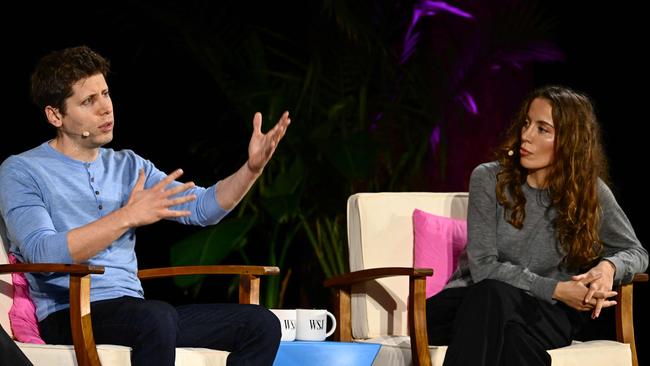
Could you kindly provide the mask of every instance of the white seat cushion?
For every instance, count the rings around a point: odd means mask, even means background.
[[[607,340],[595,340],[586,342],[578,342],[574,341],[572,345],[565,347],[547,351],[551,356],[553,361],[552,366],[572,366],[577,365],[604,366],[608,365],[625,366],[632,366],[632,359],[630,345],[628,344]]]
[[[553,366],[575,366],[579,365],[600,366],[632,366],[630,346],[627,344],[606,340],[575,342],[569,346],[547,351],[551,356]],[[382,346],[372,366],[412,365],[410,338],[403,336],[387,336],[363,340],[355,340],[356,342],[371,343],[378,343]],[[442,366],[447,348],[447,346],[429,346],[432,366]]]
[[[40,345],[17,342],[20,348],[35,366],[49,366],[53,365],[62,366],[76,366],[76,359],[73,346],[67,345]],[[175,366],[225,366],[229,352],[202,348],[177,348]],[[102,366],[126,366],[130,365],[130,347],[103,344],[101,345],[96,345]]]

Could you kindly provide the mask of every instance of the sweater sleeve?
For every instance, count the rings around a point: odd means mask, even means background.
[[[73,263],[68,247],[67,238],[67,231],[59,232],[55,229],[52,219],[45,206],[39,187],[20,162],[18,158],[13,157],[6,160],[0,169],[0,184],[3,188],[0,192],[0,209],[7,228],[7,234],[11,242],[16,244],[20,252],[21,261],[29,263]]]
[[[196,186],[179,193],[171,197],[178,197],[195,194],[196,199],[185,203],[173,206],[173,210],[187,210],[191,212],[191,216],[174,217],[169,219],[187,225],[193,225],[206,226],[216,224],[224,218],[229,212],[221,207],[216,198],[216,186],[220,183],[217,183],[207,188]],[[141,160],[146,173],[146,177],[145,188],[150,188],[159,182],[166,178],[167,174],[155,167],[153,163],[136,155],[137,158]],[[182,182],[174,181],[166,188],[171,188],[183,184]]]
[[[603,258],[613,263],[616,268],[616,273],[614,279],[616,284],[631,282],[634,274],[643,272],[647,269],[648,263],[648,252],[641,244],[637,238],[630,222],[625,214],[618,204],[609,188],[601,180],[599,183],[599,198],[602,211],[600,234],[600,238],[604,246],[604,251]]]
[[[500,258],[497,246],[499,239],[497,235],[497,220],[504,219],[499,217],[497,208],[498,204],[495,191],[496,183],[496,169],[484,164],[477,167],[473,172],[470,179],[470,183],[468,207],[468,238],[467,251],[470,271],[473,282],[477,283],[485,279],[495,279],[532,293],[535,297],[554,303],[552,296],[558,281],[557,279],[544,277],[534,273],[524,266],[505,261]]]

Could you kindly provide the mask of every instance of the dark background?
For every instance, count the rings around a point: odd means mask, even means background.
[[[243,120],[226,104],[206,73],[177,41],[177,30],[161,23],[155,14],[160,8],[192,12],[196,2],[189,2],[186,7],[170,2],[152,3],[138,1],[127,3],[62,3],[22,4],[13,12],[3,12],[2,31],[4,132],[0,150],[0,160],[39,144],[53,136],[42,115],[31,105],[28,92],[29,75],[39,57],[54,49],[82,44],[92,47],[112,61],[113,73],[109,79],[116,114],[114,149],[131,148],[167,172],[181,166],[189,179],[199,171],[210,170],[218,179],[231,173],[244,162],[249,134],[246,124],[251,120]],[[640,240],[647,247],[650,233],[644,221],[647,201],[641,176],[646,160],[647,133],[644,132],[648,59],[640,50],[647,42],[642,33],[647,21],[635,2],[600,3],[589,1],[554,1],[539,2],[543,14],[553,21],[552,40],[565,54],[564,62],[533,64],[530,87],[559,82],[585,92],[593,98],[603,129],[614,193],[633,225]],[[292,3],[270,4],[251,2],[240,7],[249,22],[276,28],[278,32],[300,32],[302,4]],[[138,251],[141,268],[168,264],[167,248],[159,241],[179,239],[192,230],[162,223],[139,231],[139,243],[147,242],[147,248]],[[648,285],[642,284],[635,290],[636,330],[640,360],[650,359],[650,334],[640,325],[647,322]],[[205,166],[195,159],[187,142],[197,134],[212,136],[224,158],[215,166]],[[146,285],[149,297],[173,298],[178,294],[167,285]],[[315,306],[328,306],[324,294],[290,299],[289,305],[297,306],[306,301]],[[604,313],[602,322],[610,322],[613,311]],[[601,334],[610,328],[594,327],[593,332]],[[229,2],[212,7],[217,12],[219,6],[234,8]],[[460,184],[448,190],[467,190]],[[507,6],[508,2],[497,2],[494,6]],[[494,93],[499,93],[501,85],[494,85]],[[478,156],[479,161],[488,160],[489,156]],[[524,95],[512,95],[517,101]]]

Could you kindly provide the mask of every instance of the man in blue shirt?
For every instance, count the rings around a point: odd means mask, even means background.
[[[97,342],[132,346],[132,365],[174,365],[176,347],[204,347],[230,351],[228,365],[272,365],[280,338],[279,322],[271,312],[257,305],[221,304],[173,306],[160,301],[145,300],[137,272],[134,229],[164,219],[171,219],[182,223],[202,226],[216,224],[241,200],[259,176],[285,133],[290,121],[287,111],[267,134],[261,132],[261,114],[255,113],[246,163],[232,175],[207,188],[197,187],[191,182],[181,183],[176,180],[183,174],[180,169],[168,174],[161,172],[149,161],[129,150],[116,151],[102,147],[113,139],[114,122],[113,107],[106,79],[109,69],[108,61],[89,48],[83,46],[54,51],[40,60],[31,78],[32,97],[37,106],[43,110],[49,123],[58,130],[55,138],[21,154],[8,157],[0,167],[0,213],[5,221],[12,252],[24,263],[84,263],[106,267],[103,275],[93,276],[91,294],[94,336]],[[49,274],[30,274],[28,278],[43,339],[48,343],[71,344],[67,277]]]

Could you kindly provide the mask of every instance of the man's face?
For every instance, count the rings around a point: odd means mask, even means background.
[[[86,148],[94,148],[105,145],[112,140],[114,121],[113,108],[107,84],[102,74],[97,74],[85,79],[81,79],[72,86],[73,94],[65,100],[66,108],[66,114],[61,116],[61,121],[62,125],[61,132],[64,136]]]

